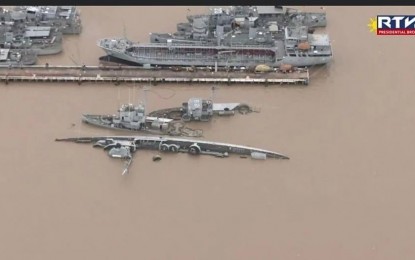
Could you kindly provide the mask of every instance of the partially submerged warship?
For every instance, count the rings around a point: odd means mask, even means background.
[[[171,119],[176,120],[182,120],[186,122],[191,121],[210,121],[214,115],[227,116],[234,115],[237,110],[240,114],[244,114],[254,111],[251,107],[246,104],[240,103],[215,103],[211,100],[199,98],[191,98],[186,102],[182,103],[182,107],[178,107],[172,108],[162,109],[150,112],[148,116],[157,117],[162,117]]]
[[[126,174],[132,162],[132,156],[136,151],[146,149],[155,150],[159,150],[163,152],[180,153],[178,152],[187,153],[191,155],[203,155],[201,154],[212,155],[218,157],[227,157],[231,154],[238,154],[242,156],[250,156],[254,159],[261,159],[263,160],[268,158],[283,159],[288,159],[290,158],[282,154],[266,150],[246,146],[223,143],[197,140],[193,139],[182,139],[166,137],[140,136],[115,136],[111,137],[83,137],[73,138],[55,139],[55,141],[67,141],[79,143],[92,143],[94,147],[100,147],[107,151],[110,157],[124,159],[126,164],[122,175]]]
[[[194,130],[186,127],[182,124],[178,122],[172,122],[174,119],[156,117],[150,116],[146,116],[145,111],[145,106],[140,104],[137,106],[130,104],[123,104],[116,115],[98,115],[84,114],[81,120],[85,123],[100,127],[117,130],[140,131],[152,134],[159,134],[175,136],[180,136],[201,137],[203,133],[202,130]]]
[[[24,65],[32,65],[36,63],[37,59],[37,54],[36,52],[32,50],[28,50],[10,49],[0,48],[0,67],[6,67]]]
[[[313,34],[309,27],[325,26],[325,14],[315,14],[299,13],[277,16],[276,11],[269,8],[253,7],[239,7],[230,9],[214,8],[210,15],[189,16],[189,23],[181,23],[177,25],[178,32],[171,34],[152,33],[150,37],[150,43],[135,43],[125,38],[107,38],[98,41],[98,46],[104,50],[111,57],[130,63],[147,66],[160,66],[233,67],[240,68],[262,64],[273,67],[277,67],[285,64],[302,67],[328,63],[332,58],[331,45],[327,34]],[[282,18],[283,22],[279,22]]]

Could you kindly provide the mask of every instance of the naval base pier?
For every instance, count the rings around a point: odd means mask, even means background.
[[[33,66],[22,66],[0,67],[0,81],[6,84],[22,82],[45,82],[64,83],[64,82],[81,84],[85,82],[98,83],[111,83],[116,85],[124,83],[147,83],[155,85],[162,83],[187,83],[191,84],[195,83],[228,84],[226,85],[239,84],[275,85],[277,84],[308,85],[309,81],[309,74],[308,70],[299,68],[288,72],[277,70],[271,72],[261,73],[248,72],[243,70],[235,71],[228,71],[220,70],[215,72],[207,69],[179,68],[162,69],[152,68],[150,69],[141,67],[131,66],[63,66],[35,65]]]

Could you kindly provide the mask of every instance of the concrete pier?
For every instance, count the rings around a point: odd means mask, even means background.
[[[74,82],[80,84],[84,82],[109,83],[115,84],[128,83],[149,83],[155,85],[161,83],[191,83],[232,84],[245,84],[243,83],[268,85],[277,84],[296,84],[307,85],[309,82],[309,73],[307,69],[297,69],[288,73],[277,71],[265,73],[250,73],[243,71],[218,71],[216,72],[198,69],[196,71],[188,69],[181,70],[163,69],[146,69],[141,67],[127,66],[44,66],[35,65],[37,66],[25,66],[0,68],[0,81],[6,84],[17,82]]]

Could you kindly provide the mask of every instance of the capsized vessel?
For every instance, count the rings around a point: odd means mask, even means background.
[[[178,152],[187,153],[191,155],[203,155],[201,154],[212,155],[218,157],[227,157],[231,154],[238,154],[242,156],[250,156],[254,159],[259,159],[263,160],[268,158],[283,159],[288,159],[290,158],[282,154],[267,150],[240,145],[229,144],[225,143],[206,141],[195,139],[183,139],[167,137],[143,136],[109,136],[107,137],[83,137],[71,138],[55,139],[55,141],[68,141],[78,143],[92,143],[94,147],[100,147],[107,151],[110,157],[124,159],[126,164],[122,175],[126,174],[132,162],[132,155],[138,150],[146,149],[155,150],[159,150],[163,152],[178,153]]]

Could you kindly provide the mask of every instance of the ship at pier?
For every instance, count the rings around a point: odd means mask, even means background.
[[[255,66],[262,64],[272,67],[276,67],[286,64],[298,67],[305,67],[327,63],[332,60],[333,55],[329,38],[327,34],[314,34],[314,27],[324,27],[326,23],[325,14],[311,13],[297,13],[281,12],[279,7],[261,7],[251,6],[249,7],[213,8],[210,14],[204,15],[188,16],[188,23],[178,23],[176,33],[170,34],[151,33],[150,43],[135,43],[125,38],[107,38],[98,41],[98,46],[104,50],[109,57],[133,64],[146,66],[221,67],[234,67],[238,68]]]
[[[8,49],[0,48],[0,67],[7,67],[25,65],[23,66],[29,65],[33,65],[36,63],[37,59],[37,55],[36,51],[24,49],[26,50],[20,49]]]
[[[18,6],[10,10],[4,8],[0,8],[0,48],[13,49],[29,49],[34,51],[39,55],[50,55],[62,52],[63,48],[62,44],[63,40],[63,34],[80,34],[82,30],[82,25],[79,11],[73,6]]]
[[[12,11],[15,17],[25,17],[25,24],[28,26],[49,26],[58,28],[62,34],[80,34],[82,31],[82,24],[80,16],[80,11],[74,6],[16,6]]]
[[[24,13],[15,11],[11,11],[0,8],[0,48],[13,49],[29,49],[35,51],[39,55],[48,55],[60,53],[63,49],[62,44],[63,39],[62,37],[62,33],[58,27],[51,26],[50,24],[41,24],[39,23],[33,24],[29,21],[33,21]]]

